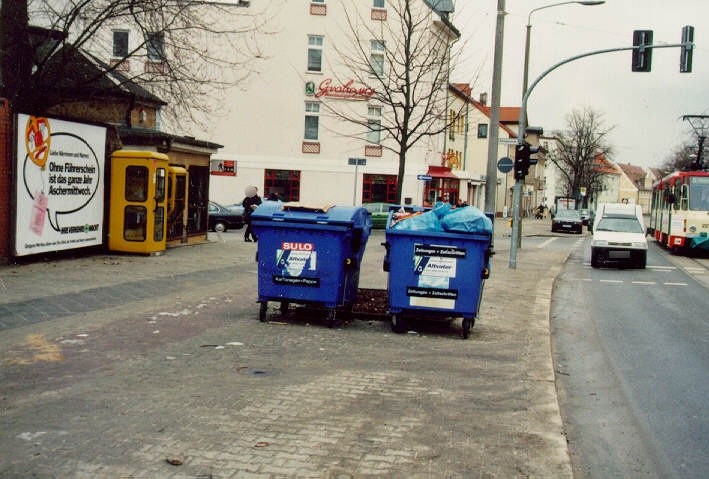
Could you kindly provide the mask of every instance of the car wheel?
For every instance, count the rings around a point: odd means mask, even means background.
[[[218,222],[214,224],[214,231],[220,233],[227,231],[226,223]]]
[[[599,268],[600,266],[600,262],[598,258],[598,254],[594,251],[592,249],[591,258],[591,267],[594,268]]]

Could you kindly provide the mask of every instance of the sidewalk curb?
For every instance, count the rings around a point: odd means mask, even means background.
[[[530,432],[543,437],[556,446],[553,450],[557,452],[557,457],[542,459],[538,464],[530,461],[530,475],[539,477],[549,472],[549,462],[558,466],[555,476],[573,478],[573,472],[566,434],[561,414],[553,360],[551,333],[551,301],[553,289],[563,266],[571,255],[569,251],[560,262],[550,268],[544,278],[540,280],[535,292],[535,302],[532,308],[532,314],[535,319],[529,326],[537,331],[528,347],[537,355],[527,351],[529,381],[537,388],[535,390],[543,399],[536,403],[539,407],[530,409]]]

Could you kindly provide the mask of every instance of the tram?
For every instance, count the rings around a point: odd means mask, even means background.
[[[666,176],[653,185],[650,216],[648,232],[661,244],[674,252],[680,252],[692,250],[700,250],[709,251],[709,171],[677,171]]]

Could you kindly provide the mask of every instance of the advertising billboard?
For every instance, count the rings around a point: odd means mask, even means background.
[[[16,146],[17,155],[16,174],[15,254],[19,256],[84,247],[102,244],[103,232],[105,158],[106,128],[97,126],[23,114],[18,114]]]

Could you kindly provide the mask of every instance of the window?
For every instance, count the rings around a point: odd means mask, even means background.
[[[488,124],[486,124],[480,123],[479,125],[478,123],[477,133],[477,137],[480,138],[487,138],[488,134]]]
[[[381,120],[382,108],[379,106],[368,106],[368,126],[367,139],[368,143],[375,144],[379,144],[381,140]]]
[[[362,203],[371,203],[375,202],[394,203],[396,197],[397,175],[378,175],[365,173],[363,176]]]
[[[114,30],[113,33],[113,57],[120,58],[124,58],[128,56],[129,42],[129,31],[124,31]]]
[[[310,0],[312,4],[313,3],[317,3],[324,4],[325,2],[325,0]]]
[[[304,139],[316,141],[318,140],[319,119],[319,108],[320,106],[318,102],[306,102],[305,107],[306,115],[305,113],[305,118]]]
[[[385,48],[385,42],[378,40],[370,40],[370,47],[371,51],[370,56],[370,62],[371,72],[375,75],[380,76],[384,74],[384,66],[385,58],[384,54]]]
[[[381,9],[385,8],[385,0],[373,0],[373,7],[376,8],[381,8]]]
[[[146,42],[147,56],[149,60],[157,62],[161,62],[165,60],[164,43],[164,33],[159,32],[157,33],[150,33],[146,35]]]
[[[448,136],[450,140],[455,140],[455,129],[456,113],[454,110],[450,110],[449,113],[448,132]]]
[[[324,38],[325,37],[313,35],[308,35],[308,61],[307,70],[310,72],[322,72],[322,58]]]
[[[264,183],[265,191],[270,192],[277,193],[282,201],[286,202],[293,201],[300,201],[300,171],[296,170],[278,170],[266,169],[264,173]]]

